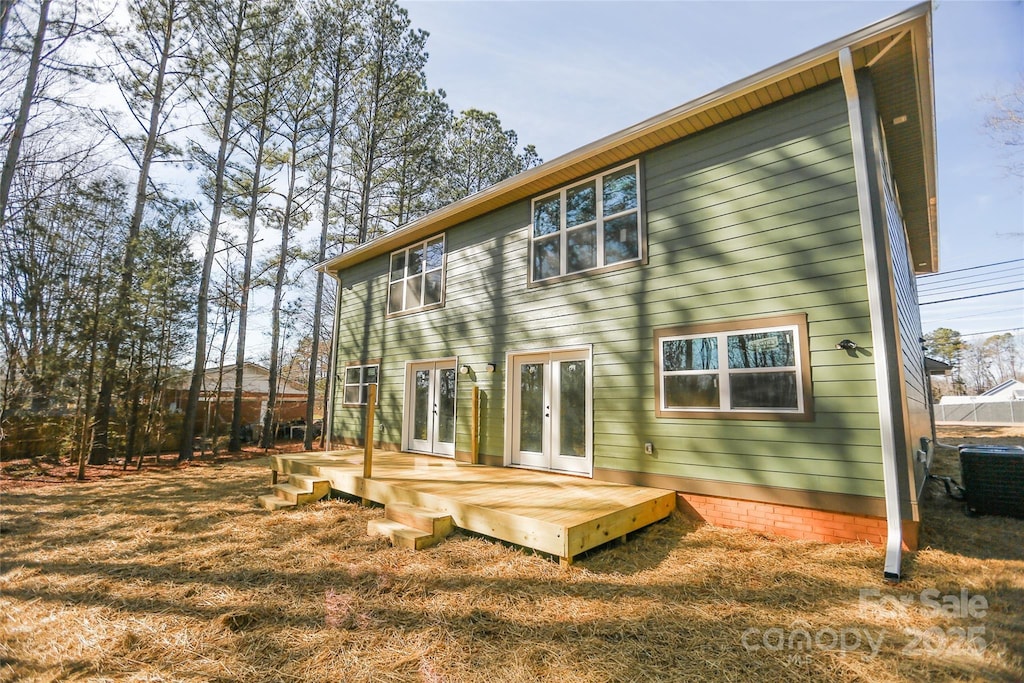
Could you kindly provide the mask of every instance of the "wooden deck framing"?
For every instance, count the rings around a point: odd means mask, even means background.
[[[667,517],[675,507],[674,491],[625,485],[540,471],[466,464],[442,457],[378,451],[373,456],[372,478],[364,478],[362,450],[275,455],[270,458],[275,482],[279,473],[313,475],[329,480],[333,489],[382,504],[401,502],[449,514],[457,527],[558,556],[563,563],[570,563],[574,556]]]

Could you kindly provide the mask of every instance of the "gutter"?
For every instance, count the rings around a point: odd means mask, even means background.
[[[889,355],[884,330],[885,319],[882,301],[880,252],[871,197],[871,189],[863,115],[852,55],[848,46],[838,51],[844,89],[846,94],[853,152],[859,211],[864,247],[874,363],[879,408],[884,492],[887,533],[883,576],[886,581],[896,582],[900,581],[903,537],[898,465],[895,440],[894,415],[890,387]]]

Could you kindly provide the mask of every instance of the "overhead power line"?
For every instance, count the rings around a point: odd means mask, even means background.
[[[928,286],[924,286],[918,291],[922,294],[929,294],[941,291],[950,291],[972,289],[1002,285],[1019,284],[1024,283],[1024,275],[1019,275],[1015,274],[1008,276],[1004,275],[976,280],[970,282],[954,283],[932,283]]]
[[[922,290],[930,288],[954,286],[958,283],[965,285],[1005,278],[1024,278],[1024,265],[1021,268],[1005,269],[999,271],[989,272],[977,273],[950,278],[948,280],[934,281],[919,283]]]
[[[1015,292],[1020,291],[1024,291],[1024,287],[1020,287],[1012,289],[973,295],[953,298],[935,301],[923,302],[918,305],[923,306],[964,300]]]
[[[1019,258],[1006,261],[980,265],[976,266],[953,270],[940,273],[935,273],[918,276],[918,279],[922,279],[934,277],[944,276],[955,273],[968,271],[1020,262],[1024,262],[1024,258]]]

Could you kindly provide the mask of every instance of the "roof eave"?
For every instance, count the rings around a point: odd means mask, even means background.
[[[595,156],[622,147],[654,131],[663,129],[790,77],[838,60],[840,49],[856,50],[889,35],[910,29],[914,37],[922,119],[923,161],[932,207],[929,222],[930,267],[937,270],[937,236],[935,216],[935,140],[930,43],[930,3],[923,2],[895,15],[749,76],[620,131],[602,138],[432,212],[390,233],[317,265],[316,270],[334,275],[342,269],[383,254],[500,207],[500,198],[530,185],[539,184]],[[558,186],[561,182],[552,182],[549,187]]]

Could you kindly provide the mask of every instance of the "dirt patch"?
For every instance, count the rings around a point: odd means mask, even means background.
[[[568,569],[532,552],[458,532],[436,548],[414,553],[366,536],[366,523],[382,511],[342,500],[329,500],[289,512],[265,513],[254,501],[270,485],[266,459],[254,459],[180,468],[145,468],[141,474],[90,481],[13,487],[2,498],[0,603],[0,680],[181,681],[541,681],[545,682],[811,680],[848,681],[1021,680],[1024,674],[1024,520],[967,516],[933,484],[923,502],[922,550],[904,556],[905,581],[895,587],[882,583],[883,550],[864,544],[820,544],[694,524],[678,515],[631,536],[629,543],[596,548]],[[937,466],[955,469],[955,450],[937,453]]]

